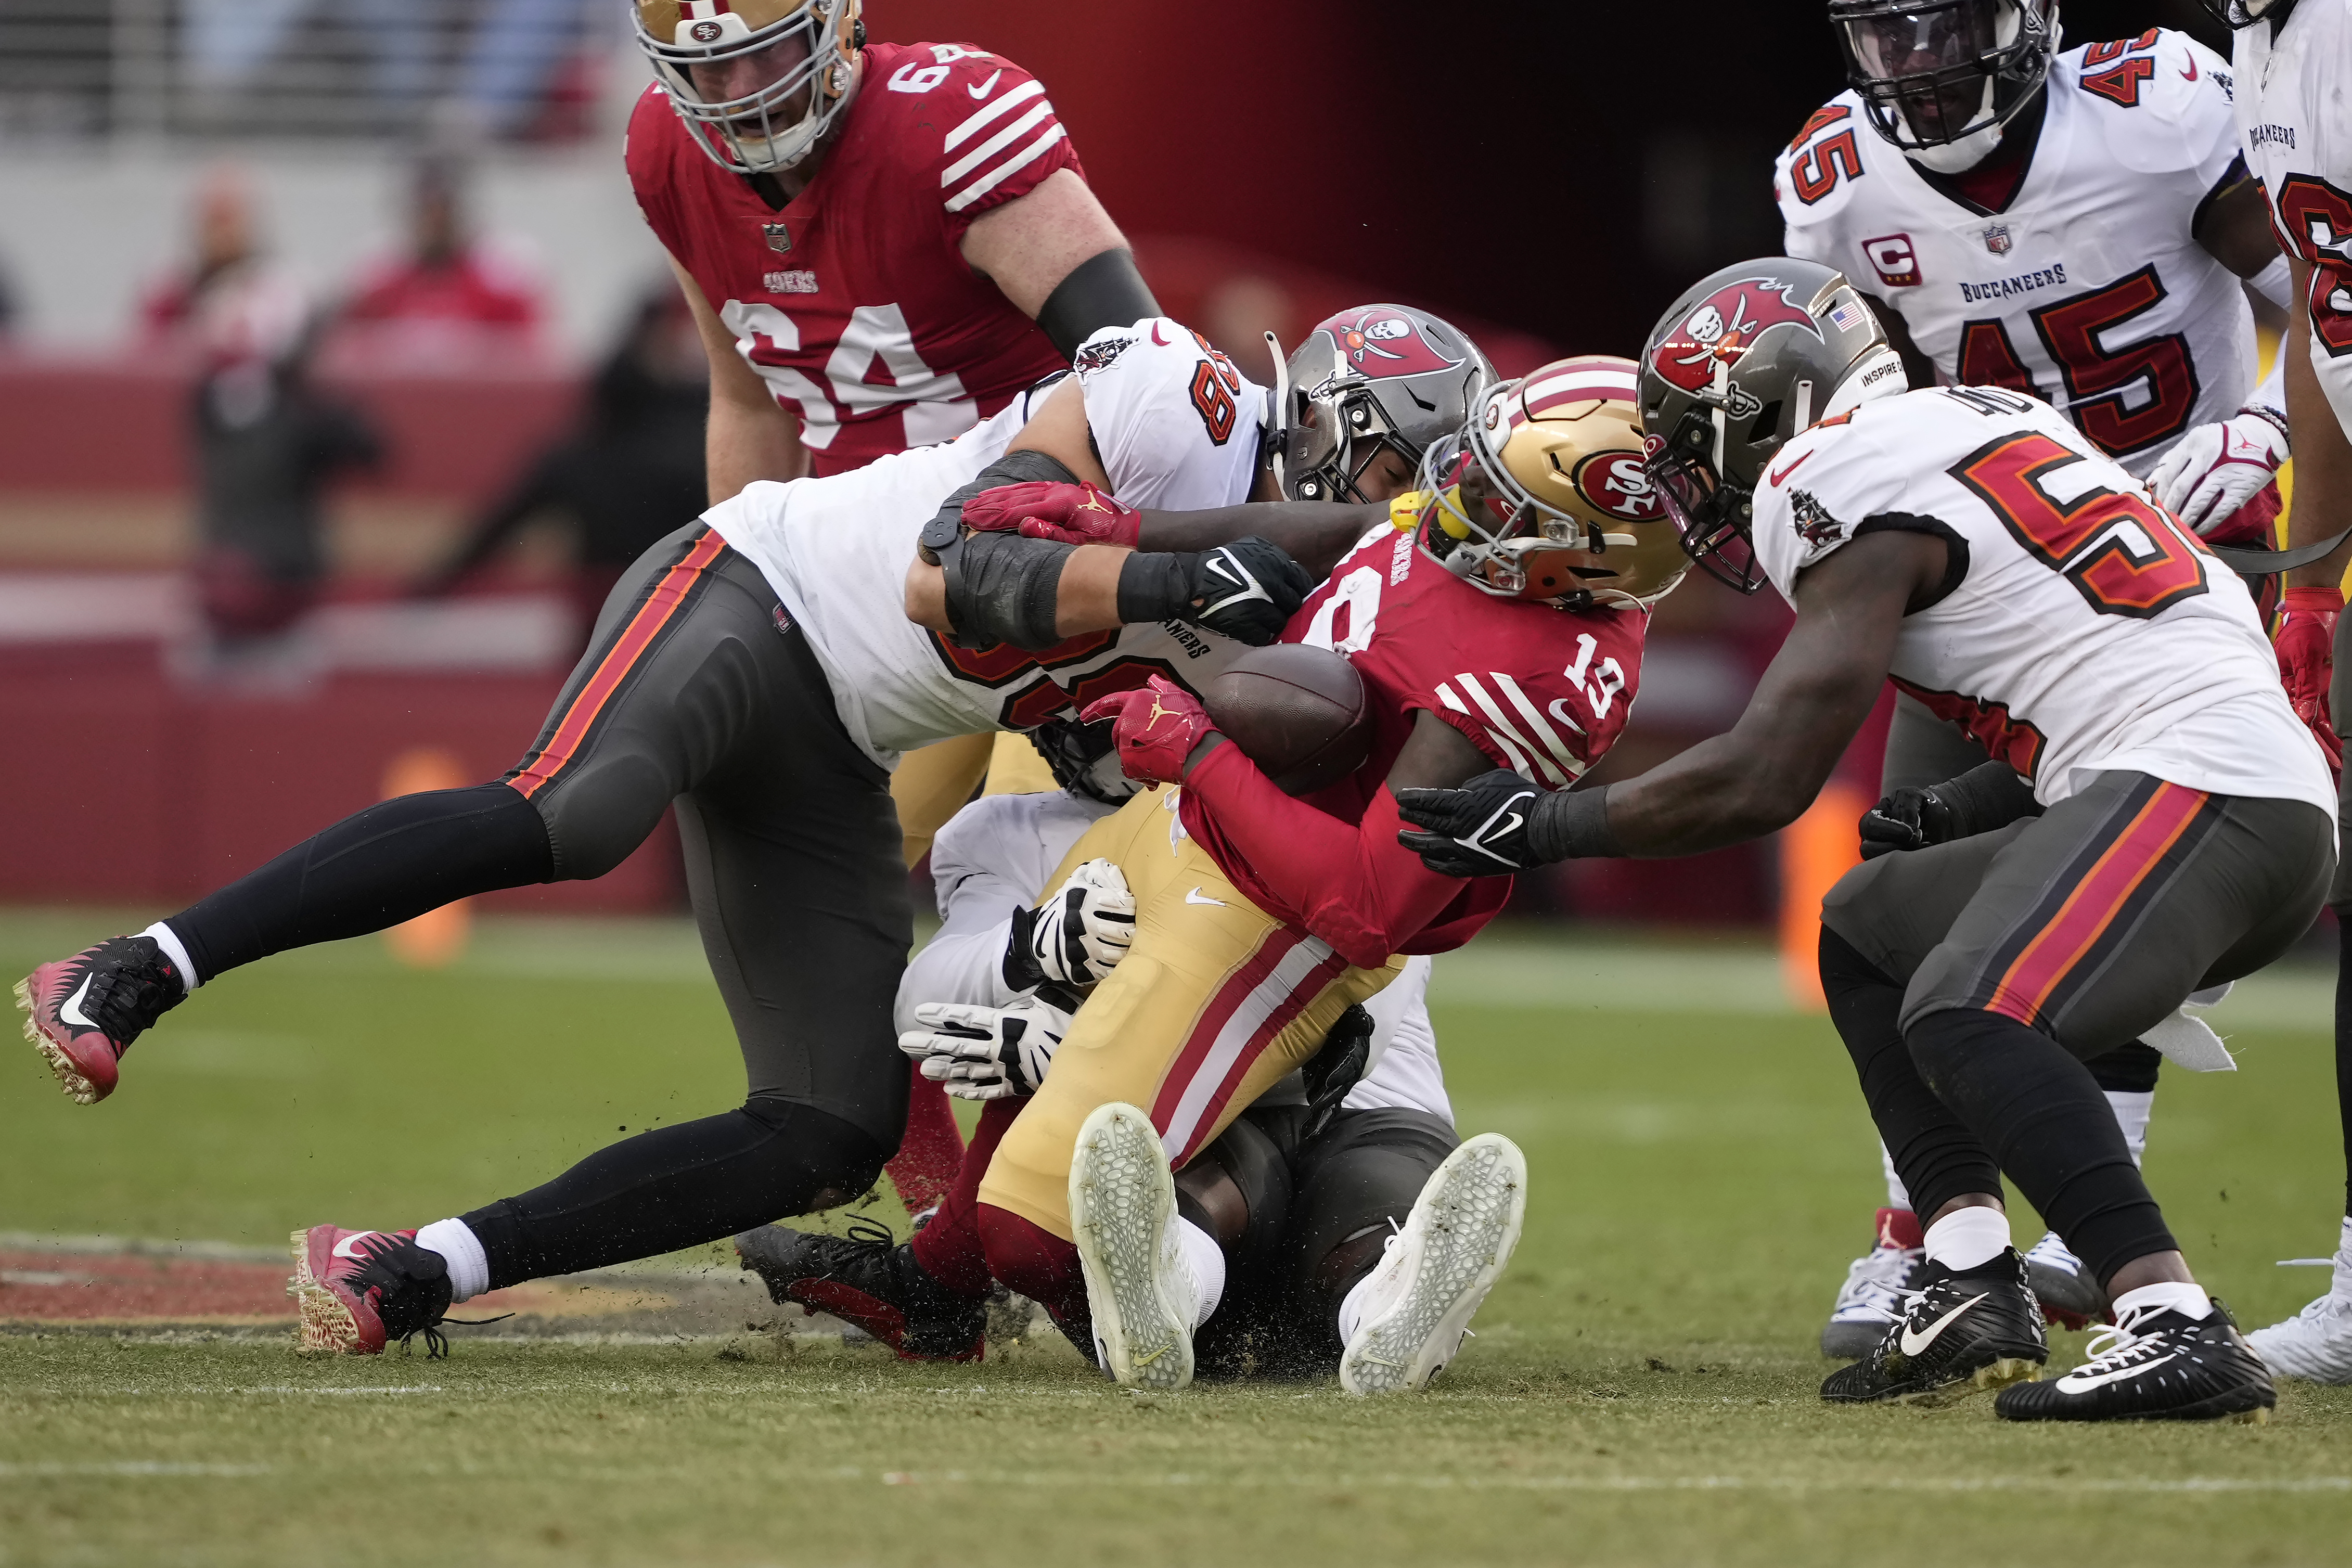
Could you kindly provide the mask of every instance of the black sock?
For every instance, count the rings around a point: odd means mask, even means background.
[[[793,1102],[757,1096],[737,1110],[640,1134],[598,1151],[548,1184],[460,1216],[483,1244],[491,1289],[532,1279],[604,1267],[724,1238],[755,1226],[852,1199],[874,1184],[888,1153],[866,1133],[837,1117]]]
[[[467,896],[551,879],[552,861],[546,825],[528,800],[503,783],[399,796],[354,814],[168,920],[203,980],[286,949],[375,932]]]
[[[1979,1138],[2019,1190],[2104,1285],[2127,1261],[2178,1247],[2131,1157],[2112,1110],[2087,1067],[2051,1037],[2004,1016],[1966,1008],[1935,1012],[1915,1023],[1905,1037],[1921,1077]]]
[[[2335,998],[2335,1056],[2340,1123],[2347,1163],[2347,1217],[2352,1217],[2352,909],[2338,909],[2339,936],[2339,977]]]
[[[2156,1088],[2163,1058],[2155,1048],[2137,1040],[2089,1059],[2084,1063],[2101,1090],[2118,1092],[2151,1092]]]
[[[1897,1026],[1905,991],[1837,933],[1823,926],[1819,949],[1820,973],[1832,1018],[1854,1061],[1864,1097],[1886,1149],[1923,1224],[1948,1201],[1969,1193],[2000,1193],[1999,1168],[1983,1144],[1922,1080]]]

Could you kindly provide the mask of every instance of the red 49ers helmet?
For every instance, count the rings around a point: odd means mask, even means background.
[[[1491,363],[1467,337],[1441,319],[1412,308],[1383,304],[1349,308],[1318,324],[1286,361],[1268,333],[1277,369],[1265,435],[1276,478],[1285,496],[1294,500],[1364,501],[1359,481],[1381,451],[1394,452],[1412,471],[1433,444],[1461,427],[1479,390],[1495,379]]]
[[[1652,605],[1681,582],[1691,565],[1645,469],[1636,363],[1622,357],[1591,355],[1560,360],[1488,392],[1458,433],[1432,447],[1423,461],[1424,545],[1454,574],[1493,595],[1579,607],[1589,604]]]
[[[636,34],[691,139],[720,166],[740,174],[771,173],[791,167],[806,156],[831,124],[853,80],[857,52],[865,39],[860,0],[634,0]],[[697,84],[698,68],[706,82],[724,68],[772,52],[773,68],[756,72],[762,84],[719,97],[707,93]]]

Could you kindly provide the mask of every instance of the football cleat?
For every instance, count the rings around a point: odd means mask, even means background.
[[[2040,1310],[2026,1279],[2023,1259],[2012,1247],[1967,1272],[1956,1272],[1931,1259],[1922,1259],[1916,1287],[1905,1292],[1903,1310],[1870,1354],[1832,1374],[1822,1385],[1822,1398],[1832,1403],[1908,1402],[1942,1403],[2030,1378],[2048,1356]]]
[[[898,1243],[887,1229],[868,1220],[855,1220],[847,1236],[803,1232],[780,1226],[761,1226],[734,1237],[742,1268],[759,1275],[774,1301],[827,1312],[866,1332],[907,1360],[970,1362],[982,1359],[988,1303],[953,1295],[923,1272],[908,1244]]]
[[[1366,1395],[1421,1389],[1458,1353],[1472,1318],[1508,1262],[1522,1230],[1527,1201],[1527,1163],[1517,1144],[1498,1133],[1474,1136],[1450,1154],[1425,1184],[1402,1229],[1388,1238],[1382,1258],[1367,1280],[1368,1298],[1339,1363],[1340,1385],[1350,1394]]]
[[[415,1244],[415,1232],[349,1231],[328,1224],[292,1232],[294,1271],[286,1289],[297,1301],[299,1314],[299,1348],[305,1354],[378,1354],[394,1339],[404,1344],[419,1332],[425,1336],[430,1359],[446,1355],[446,1340],[437,1330],[454,1297],[443,1256]]]
[[[2345,1224],[2345,1241],[2332,1259],[2292,1260],[2295,1262],[2331,1262],[2334,1269],[2330,1290],[2306,1305],[2297,1315],[2247,1335],[2247,1342],[2274,1374],[2325,1384],[2352,1384],[2352,1219]]]
[[[2085,1363],[2054,1379],[2025,1383],[2001,1391],[1995,1413],[2004,1419],[2077,1421],[2158,1419],[2266,1421],[2276,1398],[2269,1370],[2240,1333],[2223,1304],[2215,1300],[2203,1319],[2192,1319],[2170,1308],[2157,1307],[2130,1311],[2092,1337]]]
[[[25,1035],[43,1054],[68,1097],[81,1105],[94,1104],[115,1089],[120,1058],[136,1038],[185,995],[184,979],[153,938],[119,935],[68,959],[41,965],[14,988],[15,1000],[27,1014]]]
[[[1821,1352],[1827,1358],[1853,1361],[1872,1353],[1901,1312],[1904,1296],[1923,1257],[1920,1224],[1916,1214],[1906,1209],[1881,1208],[1876,1215],[1877,1240],[1872,1250],[1853,1261],[1821,1336]]]
[[[1148,1115],[1132,1105],[1115,1102],[1097,1108],[1081,1126],[1068,1179],[1069,1212],[1088,1298],[1095,1340],[1104,1369],[1121,1385],[1171,1393],[1190,1385],[1194,1369],[1192,1335],[1202,1290],[1178,1241],[1174,1188],[1165,1150]]]
[[[2110,1319],[2110,1306],[2105,1295],[2081,1259],[2073,1254],[2055,1232],[2048,1232],[2024,1254],[2028,1279],[2047,1322],[2079,1331]]]

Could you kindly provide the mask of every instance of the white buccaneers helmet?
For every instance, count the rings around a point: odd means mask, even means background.
[[[1457,435],[1433,446],[1423,461],[1420,486],[1428,496],[1423,543],[1454,574],[1496,596],[1580,606],[1591,604],[1652,605],[1680,583],[1692,564],[1644,468],[1637,364],[1615,356],[1587,355],[1560,360],[1486,393]]]
[[[636,35],[690,136],[716,163],[738,174],[761,174],[790,168],[806,156],[830,125],[850,88],[865,32],[859,15],[862,0],[634,0]],[[719,68],[765,55],[774,51],[774,66],[762,86],[713,99],[696,85],[694,67]]]

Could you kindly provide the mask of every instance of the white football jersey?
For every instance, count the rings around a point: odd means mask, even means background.
[[[1899,313],[1943,384],[2005,384],[2049,402],[2137,477],[2144,477],[2179,437],[2195,426],[2227,418],[2244,402],[2257,370],[2252,319],[2239,279],[2190,237],[2194,218],[2239,157],[2228,63],[2181,33],[2154,28],[2126,42],[2090,45],[2061,54],[2048,74],[2044,119],[2023,181],[2007,209],[1990,213],[1933,186],[1913,163],[1873,132],[1855,93],[1842,94],[1815,114],[1776,163],[1775,191],[1786,226],[1786,253],[1832,267]]]
[[[2352,76],[2352,0],[2301,0],[2281,26],[2263,20],[2234,32],[2238,89],[2237,116],[2251,168],[2263,183],[2275,226],[2294,253],[2314,267],[2310,291],[2311,363],[2339,422],[2352,433],[2352,117],[2344,100],[2347,76]]]
[[[708,523],[755,563],[819,655],[850,735],[886,768],[906,751],[953,736],[999,728],[1030,729],[1104,693],[1136,687],[1156,672],[1195,689],[1242,653],[1244,645],[1177,620],[1086,635],[1035,654],[1003,646],[968,649],[907,619],[903,584],[922,529],[944,500],[1000,457],[1049,391],[1039,387],[953,441],[887,456],[850,472],[787,482],[757,482],[705,514]],[[1265,395],[1186,327],[1158,317],[1092,335],[1076,355],[1089,426],[1115,494],[1128,504],[1182,511],[1244,501],[1256,473]]]
[[[2333,815],[2336,794],[2317,746],[2285,700],[2273,652],[2242,582],[2053,408],[2003,388],[1922,389],[1873,402],[1796,437],[1774,457],[1755,496],[1752,536],[1759,561],[1790,602],[1798,574],[1857,536],[1889,527],[1933,531],[1953,542],[1955,576],[1940,599],[1903,620],[1890,671],[1895,684],[2027,777],[2044,805],[2069,798],[2101,771],[2134,771],[2210,794],[2305,800]]]
[[[896,1026],[902,1032],[918,1027],[913,1010],[926,1002],[960,1002],[986,1006],[1006,1006],[1014,995],[1003,981],[1002,963],[1011,915],[1048,891],[1047,879],[1091,823],[1117,809],[1058,791],[983,796],[962,808],[935,837],[930,859],[942,928],[908,964],[897,995]],[[1410,958],[1399,975],[1364,1005],[1375,1020],[1367,1073],[1341,1103],[1349,1109],[1399,1108],[1423,1110],[1453,1121],[1425,1001],[1433,961],[1425,955]],[[1299,1103],[1304,1088],[1295,1073],[1269,1089],[1261,1103]]]

